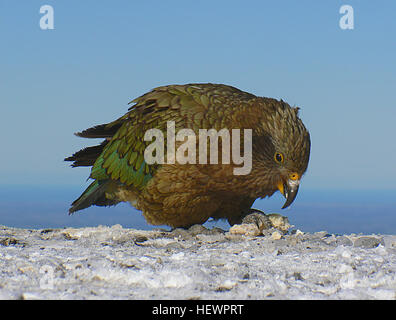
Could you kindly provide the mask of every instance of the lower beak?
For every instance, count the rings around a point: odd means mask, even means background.
[[[291,205],[295,199],[297,195],[299,187],[299,180],[292,180],[290,179],[285,183],[280,182],[278,185],[278,188],[282,194],[283,194],[286,199],[286,201],[283,206],[282,209],[284,209]]]

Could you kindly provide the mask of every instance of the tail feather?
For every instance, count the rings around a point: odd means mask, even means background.
[[[114,124],[103,124],[92,127],[81,132],[75,133],[76,136],[87,138],[105,138],[105,140],[99,145],[85,148],[75,153],[71,156],[64,159],[66,161],[73,161],[72,167],[87,166],[93,166],[96,160],[100,155],[110,139],[117,131],[120,127],[122,123],[116,123]]]
[[[93,166],[96,160],[102,152],[105,146],[107,145],[108,141],[106,140],[99,145],[85,148],[75,153],[71,156],[64,159],[66,161],[73,161],[72,166],[71,164],[72,167],[85,166]]]
[[[95,162],[100,155],[112,136],[115,134],[122,124],[123,123],[116,123],[98,125],[85,130],[76,134],[77,136],[87,138],[106,138],[100,145],[85,148],[64,159],[66,161],[73,161],[71,167],[88,166],[93,166]],[[69,215],[77,211],[90,207],[91,205],[106,206],[116,205],[119,201],[106,198],[106,193],[114,186],[111,180],[94,180],[81,195],[80,197],[73,202],[71,207],[69,210]]]
[[[87,138],[111,138],[117,131],[121,126],[123,124],[120,122],[121,123],[116,123],[111,125],[107,124],[103,124],[92,127],[85,130],[81,132],[75,133],[76,136]]]
[[[109,180],[105,181],[100,181],[96,180],[91,183],[88,187],[81,195],[81,196],[72,203],[72,207],[69,210],[69,215],[75,212],[89,207],[92,205],[102,206],[106,206],[117,205],[118,201],[106,198],[106,190],[108,189],[110,181]]]

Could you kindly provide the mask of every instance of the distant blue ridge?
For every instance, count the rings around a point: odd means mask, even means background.
[[[294,204],[288,209],[284,210],[280,209],[284,200],[280,194],[275,194],[272,198],[256,200],[254,207],[269,213],[279,213],[288,217],[290,222],[296,228],[306,232],[312,232],[325,230],[331,233],[342,234],[352,233],[377,234],[396,234],[396,191],[392,190],[351,190],[306,190],[302,188]],[[148,230],[155,228],[170,228],[163,226],[152,226],[146,223],[141,213],[125,202],[114,207],[92,207],[69,216],[68,211],[70,204],[84,189],[84,185],[74,186],[9,186],[1,185],[0,190],[0,225],[11,227],[39,229],[46,228],[81,227],[120,224],[124,227]],[[216,226],[227,230],[229,226],[226,221],[209,221],[205,225],[209,227]]]

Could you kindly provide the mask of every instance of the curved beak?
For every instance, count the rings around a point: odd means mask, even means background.
[[[290,179],[285,183],[279,182],[278,187],[279,191],[283,194],[286,199],[286,201],[283,206],[282,209],[284,209],[291,205],[295,199],[297,195],[300,181],[298,180],[294,180]]]

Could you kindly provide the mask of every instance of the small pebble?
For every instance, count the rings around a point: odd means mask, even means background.
[[[261,233],[257,225],[253,224],[235,224],[237,225],[233,225],[229,230],[230,233],[233,234],[237,234],[249,236],[257,236],[261,234]]]
[[[39,300],[43,298],[40,298],[37,294],[26,292],[24,293],[22,293],[20,297],[23,300]]]
[[[381,238],[365,236],[361,236],[354,241],[354,245],[355,247],[370,248],[374,248],[376,247],[384,241]]]
[[[278,231],[274,231],[271,236],[271,239],[276,240],[278,240],[282,238],[282,234]]]
[[[268,217],[273,227],[282,231],[286,231],[292,227],[292,225],[290,225],[288,218],[283,216],[279,214],[269,214]]]

